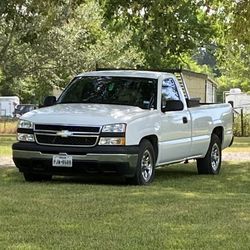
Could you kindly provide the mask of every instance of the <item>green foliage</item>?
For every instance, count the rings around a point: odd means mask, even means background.
[[[250,34],[249,29],[250,21],[250,2],[247,0],[238,1],[228,2],[222,13],[222,19],[224,16],[224,20],[220,22],[222,33],[217,39],[220,45],[220,47],[217,52],[218,66],[220,69],[222,76],[218,79],[220,86],[221,93],[224,89],[228,90],[236,87],[241,88],[241,90],[246,92],[250,92],[250,56],[249,58],[250,50]]]
[[[0,95],[19,95],[23,102],[41,103],[44,97],[50,93],[54,87],[64,87],[74,75],[80,72],[95,69],[96,65],[100,67],[150,68],[159,69],[181,66],[199,72],[206,73],[219,77],[219,95],[222,96],[222,92],[232,87],[239,87],[244,91],[250,91],[250,58],[250,38],[249,25],[250,2],[246,0],[237,1],[215,0],[211,1],[201,0],[180,0],[176,1],[166,0],[137,0],[133,1],[121,0],[107,0],[103,1],[87,0],[50,0],[46,1],[34,0],[14,0],[10,1],[0,1]]]
[[[182,54],[191,54],[193,50],[202,44],[208,43],[213,37],[214,33],[213,27],[210,23],[209,19],[205,12],[201,9],[202,1],[194,1],[190,0],[182,1],[159,0],[155,1],[125,1],[107,0],[104,5],[106,16],[106,18],[116,31],[122,30],[124,26],[129,27],[133,32],[133,36],[132,43],[137,46],[144,52],[147,66],[154,68],[175,67],[178,65],[182,64],[181,58]]]
[[[250,90],[250,88],[249,79],[245,77],[239,75],[237,78],[237,75],[241,72],[237,72],[236,73],[235,70],[232,72],[227,72],[227,75],[226,73],[217,79],[218,85],[217,94],[218,102],[223,102],[223,93],[224,91],[228,91],[233,88],[239,88],[244,92],[249,92]],[[235,76],[233,73],[234,71],[235,73]]]
[[[249,137],[250,135],[250,114],[247,114],[243,115],[243,122],[240,115],[235,116],[234,125],[234,135],[237,136],[244,136]],[[242,132],[242,128],[243,126],[243,130]],[[242,133],[243,131],[243,135]]]
[[[63,3],[52,1],[41,2],[36,0],[30,1],[20,0],[22,1],[1,1],[0,30],[0,67],[2,70],[4,77],[1,81],[1,88],[0,90],[2,95],[10,95],[19,94],[20,88],[20,82],[27,77],[31,77],[35,78],[35,82],[43,82],[43,64],[47,61],[49,56],[48,52],[52,49],[47,42],[47,38],[46,35],[48,30],[55,25],[59,25],[67,18],[64,12]],[[44,85],[40,88],[44,89]]]
[[[236,7],[233,11],[234,17],[234,21],[232,25],[232,34],[241,44],[250,45],[250,34],[249,30],[250,24],[250,4],[249,0],[240,0],[242,1],[237,1],[237,3]]]
[[[125,29],[119,34],[111,33],[104,29],[103,28],[103,19],[100,10],[100,6],[92,0],[87,4],[83,4],[76,8],[73,17],[61,27],[52,29],[50,35],[51,42],[54,42],[55,55],[54,60],[56,68],[55,72],[59,79],[66,80],[64,79],[70,80],[71,77],[80,72],[95,69],[96,65],[104,67],[112,66],[123,67],[134,67],[143,64],[143,54],[139,52],[136,48],[129,45],[131,38],[131,32]],[[54,83],[56,85],[61,86],[66,83],[57,79]]]
[[[3,76],[0,79],[0,94],[5,95],[17,95],[21,97],[23,102],[28,102],[41,103],[44,97],[49,94],[54,86],[64,86],[77,73],[88,70],[93,70],[97,63],[105,66],[112,62],[112,66],[130,66],[141,65],[143,62],[143,54],[132,46],[129,46],[132,33],[125,29],[119,35],[109,32],[105,29],[102,14],[100,7],[96,2],[91,0],[81,4],[81,1],[48,1],[44,2],[33,0],[31,1],[14,1],[9,4],[4,4],[1,10],[3,14],[0,18],[0,68]]]
[[[227,87],[227,91],[230,88],[237,88],[235,87],[241,88],[242,91],[249,92],[250,90],[250,60],[249,56],[250,50],[250,43],[248,47],[248,45],[239,44],[239,41],[232,44],[228,41],[225,46],[221,51],[221,55],[218,55],[219,61],[219,65],[222,76],[218,80],[221,87]]]

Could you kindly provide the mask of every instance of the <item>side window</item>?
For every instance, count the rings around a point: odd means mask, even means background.
[[[175,82],[172,78],[167,78],[163,80],[162,89],[162,107],[165,107],[166,105],[166,101],[169,100],[180,100],[180,98]]]
[[[163,80],[162,91],[162,96],[167,100],[180,100],[179,94],[175,83],[173,79],[172,78],[168,78]]]

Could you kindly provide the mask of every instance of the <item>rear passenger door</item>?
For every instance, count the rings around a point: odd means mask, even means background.
[[[166,162],[172,162],[176,161],[181,160],[189,156],[191,151],[191,118],[190,114],[185,104],[183,110],[177,111],[168,111],[164,113],[161,113],[161,122],[160,141],[159,160],[159,164]],[[162,83],[161,100],[161,104],[163,108],[167,104],[167,100],[181,100],[183,103],[184,101],[183,95],[180,93],[175,81],[172,77],[168,77],[163,79]]]

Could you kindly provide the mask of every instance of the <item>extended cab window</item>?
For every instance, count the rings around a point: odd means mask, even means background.
[[[88,103],[109,104],[137,106],[143,109],[148,109],[152,108],[156,109],[157,99],[157,79],[140,78],[128,77],[112,77],[107,76],[103,77],[96,76],[90,77],[84,76],[74,79],[73,81],[66,89],[58,101],[58,103]]]
[[[175,80],[174,82],[173,78],[167,78],[163,80],[162,89],[162,99],[161,103],[163,109],[164,108],[166,107],[166,101],[171,100],[180,100],[180,98],[176,85]]]
[[[166,100],[180,100],[179,94],[175,83],[173,79],[172,78],[168,78],[163,80],[162,91],[162,98],[164,98]]]

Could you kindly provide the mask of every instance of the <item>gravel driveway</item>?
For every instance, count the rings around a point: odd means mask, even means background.
[[[11,157],[0,157],[0,167],[9,167],[14,166],[14,163]]]
[[[250,161],[250,153],[248,152],[223,152],[222,156],[222,160],[225,161]],[[0,168],[3,167],[12,167],[14,166],[14,162],[13,162],[11,157],[0,157]]]

